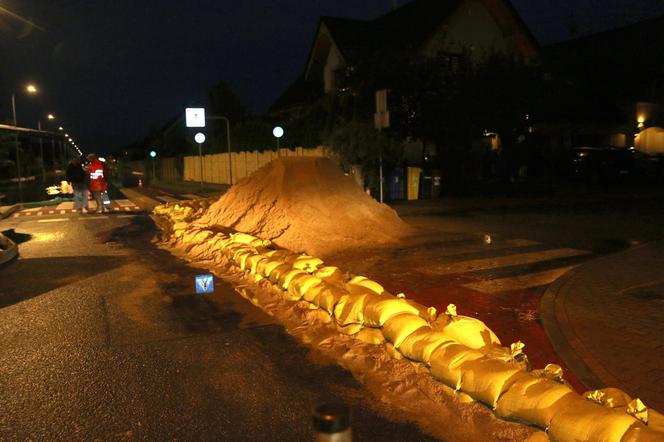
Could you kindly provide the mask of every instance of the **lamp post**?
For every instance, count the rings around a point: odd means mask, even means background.
[[[153,181],[156,181],[156,170],[155,165],[157,153],[153,149],[149,154],[152,160]]]
[[[200,165],[200,185],[201,193],[203,190],[203,166],[202,149],[202,145],[205,141],[206,139],[206,135],[201,132],[197,132],[199,133],[196,133],[194,138],[196,143],[198,144],[199,155]]]
[[[284,135],[284,131],[282,127],[278,126],[276,126],[273,130],[273,134],[276,139],[277,153],[278,156],[280,156],[280,138]]]

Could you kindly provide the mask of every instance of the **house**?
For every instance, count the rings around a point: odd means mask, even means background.
[[[321,17],[303,73],[274,104],[271,109],[272,114],[294,113],[325,93],[334,93],[337,89],[337,76],[345,69],[351,69],[364,58],[377,51],[408,51],[426,57],[443,54],[447,57],[451,68],[458,64],[476,59],[491,50],[511,51],[519,55],[526,61],[533,61],[538,55],[538,46],[535,40],[511,4],[506,0],[415,0],[374,20],[368,21],[328,17]]]
[[[560,142],[570,147],[577,145],[605,146],[622,148],[633,147],[650,154],[664,154],[664,115],[661,110],[664,99],[664,55],[661,49],[664,45],[664,16],[567,41],[543,48],[543,57],[550,65],[555,66],[584,96],[574,104],[574,108],[566,109],[563,115],[558,115],[556,131]]]
[[[491,52],[504,52],[516,55],[526,63],[534,61],[538,58],[539,50],[538,44],[513,7],[507,0],[415,0],[375,19],[367,21],[332,17],[321,17],[302,74],[282,95],[270,109],[270,114],[283,120],[294,119],[301,115],[323,95],[344,92],[342,78],[375,54],[407,54],[421,58],[443,57],[446,66],[453,70],[464,64],[472,63]],[[437,148],[420,140],[409,140],[405,146],[406,157],[404,167],[417,166],[424,171],[422,178],[424,195],[436,196],[439,188],[441,174],[432,169]],[[389,178],[403,184],[406,179],[402,172],[396,170],[397,174]]]

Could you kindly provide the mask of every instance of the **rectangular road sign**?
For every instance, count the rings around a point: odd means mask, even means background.
[[[195,278],[195,289],[197,294],[214,293],[214,289],[213,274],[205,274],[203,275],[197,275]]]
[[[205,108],[185,108],[186,126],[188,127],[205,127]]]

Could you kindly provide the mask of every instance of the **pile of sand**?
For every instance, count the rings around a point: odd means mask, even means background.
[[[224,195],[208,209],[196,224],[216,228],[226,227],[271,240],[280,247],[317,256],[325,257],[343,249],[381,245],[397,241],[411,230],[409,226],[401,220],[393,209],[377,202],[365,193],[352,178],[345,175],[334,162],[326,158],[290,157],[275,160],[237,183]]]

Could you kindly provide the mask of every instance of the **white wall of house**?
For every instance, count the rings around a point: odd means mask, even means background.
[[[460,53],[468,51],[472,61],[479,61],[484,54],[492,50],[505,51],[514,49],[508,36],[506,35],[480,0],[466,0],[445,20],[436,33],[424,46],[422,51],[425,56],[433,56],[440,52]]]
[[[324,89],[325,93],[329,93],[336,90],[335,74],[336,70],[340,68],[343,64],[342,58],[337,47],[333,44],[330,48],[326,64],[323,71],[324,79]]]

